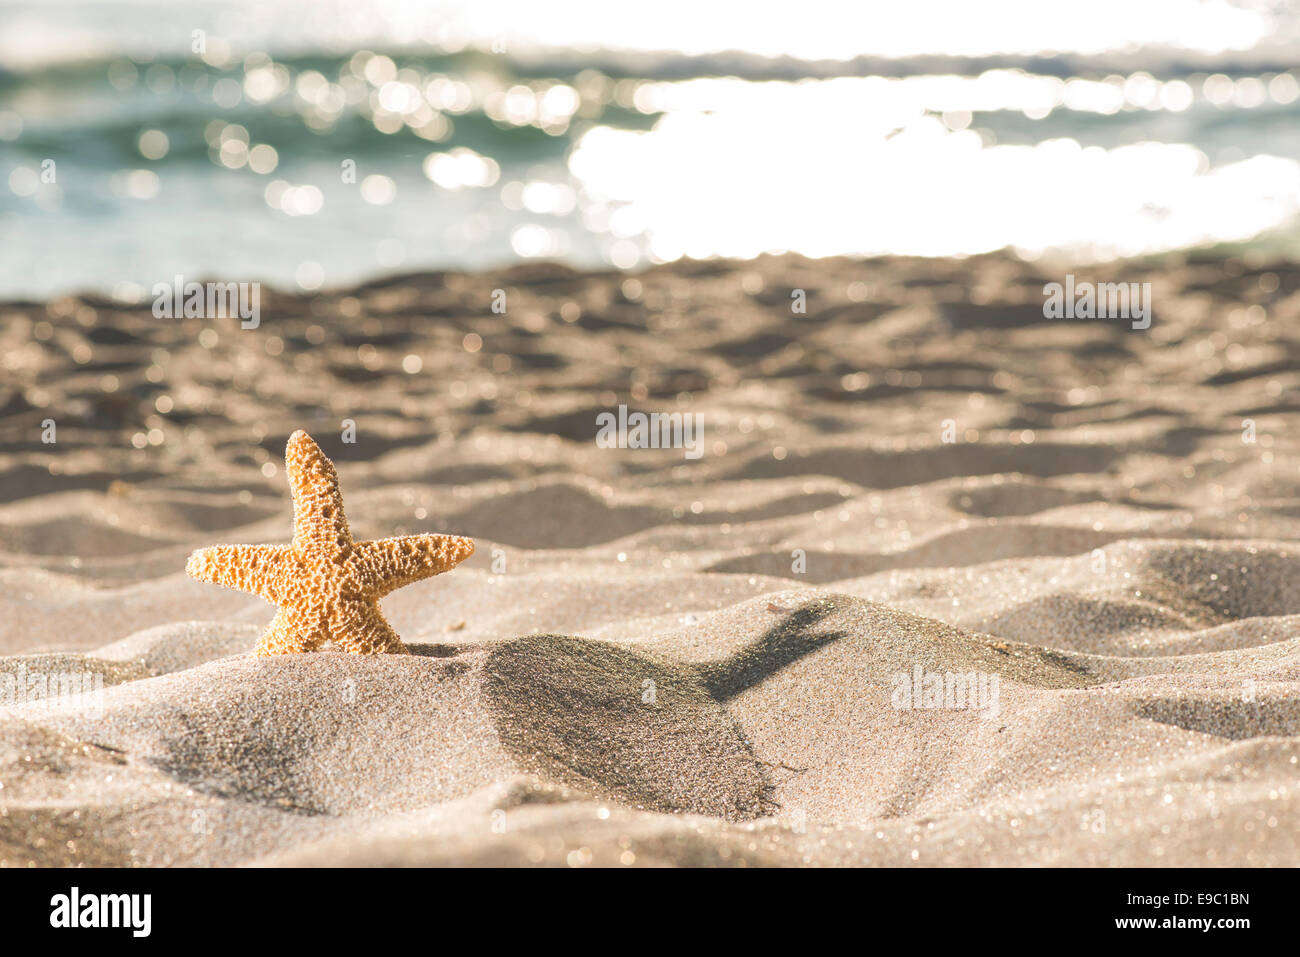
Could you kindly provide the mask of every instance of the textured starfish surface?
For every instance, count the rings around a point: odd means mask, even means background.
[[[404,644],[379,611],[378,600],[398,588],[451,569],[474,552],[472,539],[433,533],[354,543],[345,516],[336,469],[310,436],[300,429],[289,438],[286,450],[286,468],[294,506],[294,533],[291,545],[222,545],[194,551],[185,568],[190,577],[258,594],[280,608],[255,652],[260,656],[314,651],[330,640],[346,651],[362,654],[407,652]]]

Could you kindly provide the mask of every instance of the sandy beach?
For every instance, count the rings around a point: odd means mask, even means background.
[[[751,261],[677,262],[633,274],[538,264],[480,273],[416,273],[308,295],[263,289],[257,329],[233,319],[155,318],[150,308],[87,295],[0,305],[0,693],[0,866],[469,865],[1293,866],[1300,863],[1300,429],[1300,270],[1256,259],[1183,257],[1072,270],[1081,280],[1151,282],[1151,328],[1119,320],[1045,320],[1043,287],[1065,271],[991,254],[962,260],[764,257]],[[218,543],[287,543],[292,529],[283,447],[294,429],[307,429],[337,465],[354,534],[372,538],[432,531],[474,537],[477,551],[459,568],[385,597],[382,610],[413,654],[250,656],[275,609],[258,598],[186,578],[188,553]],[[599,421],[623,408],[692,423],[691,448],[602,447]],[[76,700],[29,700],[69,675],[91,690]]]

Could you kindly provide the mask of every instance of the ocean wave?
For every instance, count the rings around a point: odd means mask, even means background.
[[[1294,244],[1296,177],[1300,167],[1300,76],[1286,56],[1287,33],[1230,51],[1149,45],[1136,53],[1106,49],[968,56],[871,55],[815,60],[754,49],[728,52],[496,45],[487,35],[400,42],[382,30],[352,35],[380,40],[365,49],[271,22],[231,38],[214,27],[195,51],[187,45],[192,23],[217,23],[214,5],[197,5],[189,21],[172,12],[155,31],[138,29],[147,3],[119,23],[84,22],[51,44],[36,42],[0,76],[0,174],[8,177],[3,217],[26,241],[8,250],[0,294],[51,293],[73,288],[147,287],[159,277],[200,272],[313,288],[399,268],[474,268],[538,257],[631,268],[665,259],[794,250],[811,255],[892,252],[958,256],[1008,246],[1028,255],[1065,254],[1086,260],[1230,243]],[[21,41],[30,10],[16,18],[0,49]],[[101,241],[103,231],[133,235],[130,249]]]

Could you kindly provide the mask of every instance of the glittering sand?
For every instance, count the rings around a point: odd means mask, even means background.
[[[1106,268],[1087,279],[1152,281],[1156,316],[1147,333],[1118,322],[1042,322],[1042,284],[1061,277],[997,256],[958,262],[771,259],[662,267],[636,278],[535,267],[491,274],[405,277],[308,299],[264,293],[259,330],[228,320],[163,320],[92,298],[0,306],[0,584],[0,693],[44,675],[94,679],[89,698],[0,706],[0,865],[472,864],[1297,865],[1300,779],[1300,408],[1300,272],[1225,260]],[[472,535],[478,550],[457,570],[389,594],[382,608],[412,654],[249,657],[274,610],[258,598],[188,580],[185,556],[210,542],[287,542],[290,517],[280,456],[287,434],[306,427],[338,465],[356,538],[433,533]],[[619,407],[701,414],[705,452],[597,448],[596,414]],[[900,707],[900,679],[971,674],[996,695],[962,707]],[[807,314],[791,314],[792,288],[807,292]],[[496,288],[509,293],[505,316],[488,309]],[[57,422],[57,445],[40,442],[44,419]]]

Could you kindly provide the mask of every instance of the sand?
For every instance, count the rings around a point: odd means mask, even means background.
[[[768,258],[665,266],[632,277],[538,265],[482,274],[424,273],[303,297],[263,290],[261,326],[242,330],[235,319],[164,319],[96,296],[0,305],[0,681],[75,674],[95,683],[81,700],[0,702],[0,866],[36,865],[1292,865],[1300,864],[1300,429],[1300,270],[1227,258],[1100,266],[1087,279],[1152,282],[1156,318],[1145,332],[1119,320],[1045,322],[1042,287],[1062,272],[997,255],[959,261]],[[292,430],[307,428],[336,461],[357,538],[434,531],[474,536],[478,551],[461,568],[391,594],[382,609],[415,654],[364,658],[333,651],[263,660],[248,656],[274,610],[259,599],[185,578],[185,555],[206,544],[287,542],[291,515],[281,455]],[[598,447],[596,416],[618,408],[699,414],[703,452]],[[973,676],[984,696],[908,708],[898,689],[927,676]],[[506,290],[506,314],[490,310],[496,289]]]

